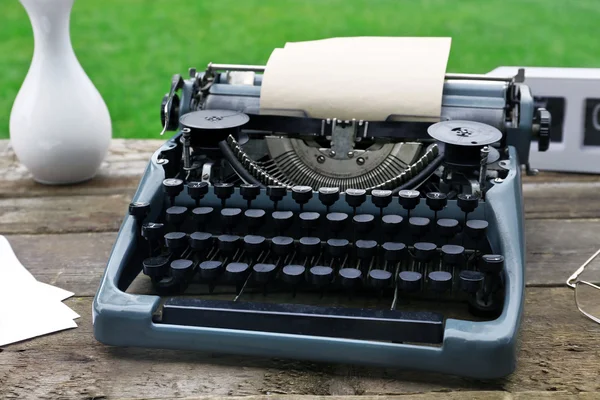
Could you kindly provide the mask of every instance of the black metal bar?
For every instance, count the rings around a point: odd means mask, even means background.
[[[442,343],[444,325],[443,316],[437,313],[370,309],[358,309],[312,306],[296,304],[284,304],[224,301],[183,298],[170,298],[164,304],[161,323],[168,324],[269,332],[288,334],[394,342],[413,342],[437,344]]]

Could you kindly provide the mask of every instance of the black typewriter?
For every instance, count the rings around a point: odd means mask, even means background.
[[[177,132],[153,155],[122,226],[94,303],[94,330],[97,340],[112,345],[174,348],[351,363],[393,366],[484,378],[504,376],[514,371],[516,342],[523,304],[525,260],[520,172],[527,159],[532,136],[544,151],[549,139],[550,116],[546,110],[535,108],[530,91],[522,82],[522,73],[510,79],[454,74],[447,74],[440,122],[357,121],[260,114],[258,107],[261,83],[260,67],[210,64],[205,72],[192,71],[187,81],[176,75],[160,109],[163,127]],[[141,280],[153,288],[144,293],[130,291],[131,283]],[[246,84],[230,79],[242,73]]]

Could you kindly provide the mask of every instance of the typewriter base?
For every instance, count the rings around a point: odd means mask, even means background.
[[[127,214],[122,225],[93,305],[94,334],[99,341],[108,345],[197,350],[281,358],[291,358],[330,362],[384,366],[431,371],[478,378],[495,378],[508,375],[514,370],[516,362],[516,340],[522,312],[524,281],[524,253],[523,224],[518,212],[522,209],[520,173],[515,150],[510,148],[510,170],[506,179],[489,190],[485,207],[486,217],[492,227],[490,240],[505,256],[505,282],[506,298],[501,315],[493,321],[478,322],[453,319],[445,319],[442,343],[440,347],[328,337],[158,323],[153,321],[153,315],[161,305],[161,297],[124,293],[139,271],[130,272],[124,267],[133,257],[135,250],[136,221]],[[158,151],[152,158],[133,201],[162,202],[161,182],[164,176],[160,166],[156,163]],[[169,141],[162,147],[173,145]]]

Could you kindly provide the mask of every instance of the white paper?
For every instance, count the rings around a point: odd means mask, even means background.
[[[73,319],[79,318],[78,314],[61,302],[74,294],[73,293],[36,280],[34,276],[20,263],[6,238],[0,235],[0,272],[4,278],[0,282],[0,303],[4,305],[0,309],[0,346],[42,335],[66,329],[73,328],[77,326]]]
[[[263,114],[279,114],[287,111],[302,111],[315,118],[363,119],[373,121],[387,120],[390,116],[395,119],[412,119],[416,118],[433,119],[439,118],[445,74],[452,38],[366,37],[346,38],[335,38],[309,42],[289,43],[282,49],[275,49],[268,60],[261,89],[260,107]]]

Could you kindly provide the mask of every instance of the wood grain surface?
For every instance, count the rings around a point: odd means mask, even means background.
[[[524,177],[527,250],[527,286],[525,313],[520,338],[520,352],[517,371],[505,380],[483,381],[434,374],[354,366],[253,358],[185,351],[108,347],[97,342],[92,335],[91,303],[123,217],[150,155],[161,145],[162,141],[114,140],[108,157],[99,175],[89,182],[73,186],[49,187],[35,183],[14,156],[7,141],[0,141],[0,234],[5,234],[22,262],[38,279],[77,293],[66,302],[81,315],[79,328],[0,348],[0,398],[78,398],[85,399],[198,398],[228,397],[257,400],[278,397],[301,400],[310,398],[349,399],[399,398],[403,400],[442,397],[451,399],[600,399],[600,326],[584,318],[576,311],[572,291],[563,286],[567,276],[599,246],[600,208],[600,176],[543,172],[535,177]],[[600,260],[590,266],[591,274],[600,280]]]

